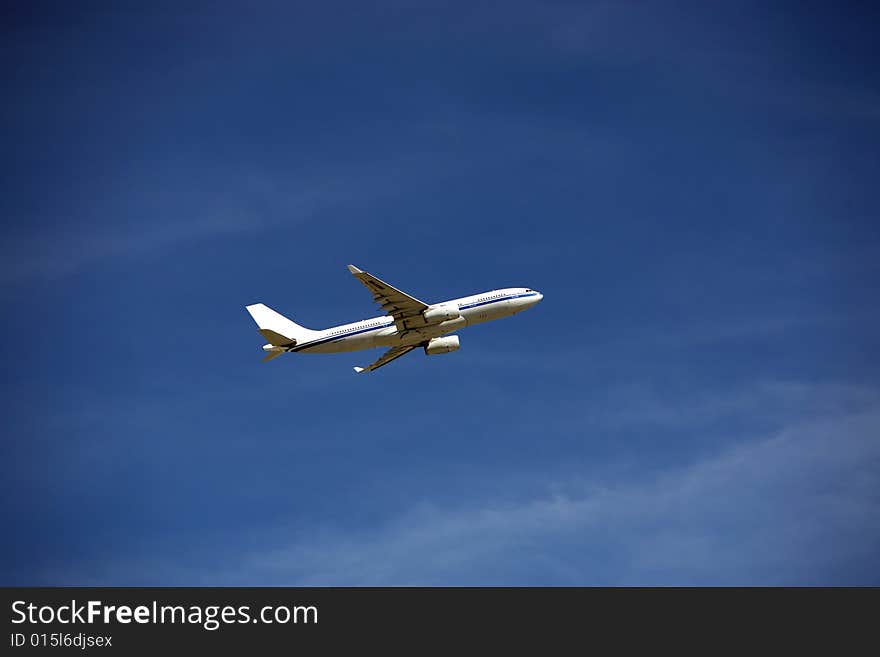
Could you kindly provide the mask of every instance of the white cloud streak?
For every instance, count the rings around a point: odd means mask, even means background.
[[[87,265],[113,258],[129,257],[213,238],[251,233],[275,227],[303,222],[325,211],[347,206],[356,200],[361,204],[385,192],[389,188],[370,175],[350,178],[342,176],[330,181],[300,176],[279,176],[248,175],[236,180],[233,184],[221,185],[218,178],[200,189],[183,186],[173,179],[127,181],[122,179],[116,181],[117,195],[95,200],[78,210],[86,217],[50,217],[38,223],[50,225],[49,231],[29,232],[4,242],[0,270],[0,283],[9,284],[36,278],[54,278],[72,273]],[[173,199],[168,193],[168,188],[174,189]]]
[[[738,392],[714,405],[719,418],[730,412],[785,414],[782,429],[733,443],[697,461],[641,476],[638,467],[625,474],[542,477],[528,474],[527,490],[547,491],[514,501],[493,499],[421,502],[375,529],[352,529],[326,522],[323,527],[294,528],[294,521],[267,530],[264,538],[249,540],[251,546],[272,543],[265,548],[230,547],[220,568],[202,565],[202,555],[165,560],[158,545],[143,560],[127,559],[61,569],[46,576],[52,582],[130,584],[295,585],[477,585],[502,584],[597,585],[846,585],[877,584],[877,556],[880,552],[880,393],[863,388],[781,383]],[[828,398],[811,413],[805,408],[822,397]],[[675,413],[661,421],[676,424]]]
[[[648,482],[592,488],[589,481],[568,486],[586,492],[542,497],[514,505],[479,504],[469,509],[449,510],[425,507],[374,534],[358,536],[329,535],[316,541],[305,541],[245,559],[240,572],[228,574],[232,581],[313,585],[482,584],[529,582],[532,577],[553,584],[876,584],[876,573],[858,571],[859,565],[876,558],[880,537],[880,407],[812,424],[796,425]]]
[[[880,553],[880,399],[857,389],[849,403],[830,402],[819,419],[804,420],[792,417],[784,429],[745,441],[699,461],[644,480],[572,480],[543,482],[548,493],[514,503],[479,499],[458,507],[422,504],[376,530],[347,532],[339,527],[295,538],[275,548],[250,552],[224,572],[199,573],[197,569],[174,576],[215,584],[316,585],[464,585],[541,583],[555,585],[676,585],[877,584],[876,554]],[[761,389],[730,402],[742,412],[760,412]],[[802,398],[821,393],[819,388],[809,392],[790,386],[781,396]],[[830,392],[840,398],[842,388]],[[750,398],[751,410],[743,407]]]

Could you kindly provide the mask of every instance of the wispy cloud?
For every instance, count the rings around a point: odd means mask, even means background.
[[[278,526],[272,533],[272,545],[229,556],[226,567],[208,572],[194,564],[187,568],[176,561],[173,572],[155,558],[151,575],[136,582],[297,585],[615,584],[877,584],[876,556],[880,551],[880,396],[877,391],[792,384],[741,392],[731,400],[718,400],[714,410],[721,418],[733,407],[740,413],[764,413],[763,397],[802,401],[788,411],[784,428],[743,440],[694,462],[646,476],[580,476],[540,480],[544,493],[514,502],[489,499],[421,503],[376,529],[348,531],[328,521],[321,529],[306,532]],[[131,583],[132,563],[105,564],[66,580]],[[818,418],[801,410],[826,393],[835,399],[824,405]],[[675,426],[677,413],[662,419]]]
[[[85,266],[116,258],[125,258],[206,240],[253,233],[300,223],[318,218],[324,213],[355,207],[361,208],[396,189],[406,165],[397,161],[386,161],[358,169],[340,168],[330,171],[253,173],[217,172],[207,174],[200,184],[182,182],[194,171],[181,170],[150,176],[140,174],[129,180],[123,176],[116,180],[105,196],[78,207],[74,215],[35,217],[21,225],[41,226],[39,230],[27,229],[4,241],[0,261],[0,285],[37,278],[50,279],[74,272]]]
[[[813,426],[797,426],[644,484],[593,490],[584,494],[555,495],[508,507],[485,506],[458,512],[422,508],[383,533],[343,542],[331,540],[314,545],[299,544],[248,560],[242,578],[320,584],[486,583],[504,581],[532,568],[554,583],[797,583],[816,582],[867,583],[874,575],[856,569],[880,547],[880,479],[876,468],[880,454],[880,412],[849,416]],[[809,544],[830,544],[803,560]],[[597,548],[606,555],[589,557]],[[833,579],[839,567],[841,580]]]
[[[816,583],[841,584],[876,583],[876,570],[864,570],[875,561],[880,542],[880,407],[811,424],[797,424],[648,482],[606,486],[586,481],[568,482],[569,493],[559,493],[508,506],[481,503],[472,508],[455,510],[423,507],[376,533],[356,536],[328,535],[314,542],[305,541],[247,558],[238,572],[227,573],[231,581],[330,585],[351,584],[480,584],[530,581],[530,571],[537,581],[559,584],[795,584]]]

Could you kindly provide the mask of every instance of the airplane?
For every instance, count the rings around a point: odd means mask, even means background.
[[[358,322],[333,327],[323,330],[312,330],[301,326],[262,303],[247,305],[246,309],[258,326],[258,330],[269,343],[261,347],[268,353],[262,361],[269,361],[285,353],[340,353],[385,346],[390,348],[378,360],[364,367],[353,367],[356,373],[371,372],[422,346],[426,355],[444,354],[458,350],[460,346],[459,336],[447,334],[465,327],[514,315],[537,304],[544,296],[537,291],[527,288],[506,288],[432,304],[427,304],[350,264],[347,268],[372,294],[374,300],[387,314]]]

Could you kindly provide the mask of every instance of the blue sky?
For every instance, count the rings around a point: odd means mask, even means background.
[[[880,190],[880,97],[875,8],[855,4],[551,2],[399,3],[262,3],[245,11],[239,3],[156,3],[152,9],[27,3],[2,21],[2,143],[0,281],[3,312],[0,581],[4,584],[297,585],[880,584]],[[351,372],[380,353],[284,357],[263,365],[261,340],[243,306],[261,300],[308,327],[320,328],[376,315],[368,293],[344,269],[351,262],[430,302],[509,285],[534,287],[546,294],[542,304],[515,318],[463,331],[461,351],[428,359],[418,352],[366,377]]]

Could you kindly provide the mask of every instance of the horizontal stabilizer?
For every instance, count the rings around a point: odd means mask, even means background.
[[[296,344],[296,340],[285,336],[277,332],[270,329],[264,329],[262,328],[258,330],[268,342],[274,346],[292,346]]]
[[[305,343],[319,335],[321,333],[303,327],[265,305],[261,303],[246,305],[246,309],[256,323],[260,334],[270,343],[263,346],[264,351],[271,352],[263,358],[264,362],[272,359],[283,353],[291,352],[294,346]]]

